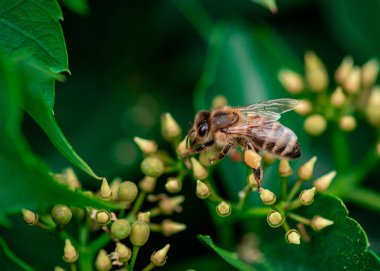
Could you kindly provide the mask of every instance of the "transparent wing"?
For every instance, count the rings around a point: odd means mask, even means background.
[[[262,116],[269,120],[276,120],[280,119],[282,113],[284,113],[294,109],[298,104],[298,101],[294,99],[288,99],[284,98],[286,99],[282,99],[270,100],[261,102],[242,107],[237,108],[242,112],[248,115],[257,114]]]

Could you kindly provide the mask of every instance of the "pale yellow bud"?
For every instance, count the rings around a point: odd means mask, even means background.
[[[118,200],[123,201],[125,201],[129,203],[134,201],[138,194],[138,189],[136,184],[130,181],[124,181],[119,185],[118,194]]]
[[[111,220],[111,215],[108,211],[104,210],[100,210],[96,212],[95,216],[95,220],[98,224],[103,225],[107,225]]]
[[[276,161],[277,157],[272,154],[268,152],[264,152],[263,156],[262,157],[263,161],[268,164],[272,164]]]
[[[336,82],[341,83],[344,81],[352,69],[353,67],[354,61],[353,63],[353,58],[349,56],[348,56],[344,58],[342,62],[338,68],[335,73],[335,78]]]
[[[327,88],[328,84],[328,77],[326,69],[323,63],[314,52],[307,52],[305,55],[305,61],[306,79],[309,87],[312,91],[319,92],[323,91]]]
[[[107,179],[105,178],[103,178],[100,192],[100,197],[103,199],[108,200],[112,198],[112,192],[108,183]]]
[[[67,263],[72,263],[76,262],[78,258],[78,254],[75,248],[72,244],[70,240],[68,239],[66,239],[65,242],[64,251],[64,255],[63,257],[64,261],[69,262]]]
[[[314,216],[311,222],[311,226],[315,231],[319,231],[329,226],[334,224],[334,221],[329,220],[320,216],[316,215],[317,216]]]
[[[163,214],[167,215],[171,215],[175,212],[180,212],[182,211],[182,207],[180,205],[185,199],[185,197],[181,195],[173,197],[170,197],[172,198],[166,197],[164,198],[159,201],[158,206]]]
[[[285,221],[285,217],[284,217],[278,212],[273,210],[268,214],[267,219],[267,223],[268,223],[270,227],[275,228],[280,227]]]
[[[370,87],[374,84],[375,84],[379,71],[379,63],[377,59],[371,59],[365,63],[362,68],[362,82],[364,87]]]
[[[380,128],[380,87],[378,86],[377,86],[373,88],[369,97],[367,106],[366,111],[367,121],[372,125],[375,127]]]
[[[299,200],[301,201],[302,205],[308,205],[312,204],[314,200],[315,192],[316,188],[314,187],[310,188],[312,189],[307,189],[302,191],[299,196]]]
[[[140,221],[142,221],[148,224],[149,224],[150,220],[150,212],[139,212],[137,216],[137,220]]]
[[[133,138],[135,142],[139,147],[143,153],[147,155],[147,154],[151,154],[156,152],[157,150],[157,143],[153,140],[149,140],[138,137],[135,137]]]
[[[131,249],[129,248],[125,245],[117,241],[115,251],[117,254],[121,262],[128,262],[131,257],[132,253],[131,254]]]
[[[164,172],[164,165],[163,161],[159,158],[155,156],[147,156],[142,162],[140,167],[142,172],[143,173],[148,176],[154,177],[157,178],[163,174]]]
[[[170,141],[177,138],[181,135],[181,128],[171,115],[170,113],[166,113],[162,115],[161,120],[161,128],[162,134],[165,139]]]
[[[251,186],[253,188],[257,188],[257,184],[258,184],[253,173],[252,173],[248,175],[247,178],[247,184]]]
[[[168,243],[165,247],[158,251],[153,253],[150,259],[152,263],[156,266],[163,266],[166,262],[168,250],[169,250],[170,246]]]
[[[228,216],[230,215],[232,210],[231,206],[228,202],[222,201],[216,206],[216,211],[219,216],[224,217]]]
[[[196,189],[196,194],[199,198],[203,199],[207,198],[211,194],[211,190],[209,186],[205,183],[199,180],[197,180]]]
[[[299,178],[305,181],[306,181],[312,178],[313,174],[314,166],[317,160],[317,157],[315,156],[301,166],[298,170],[298,174]]]
[[[112,199],[116,201],[118,198],[118,190],[121,182],[122,182],[121,178],[115,178],[111,183],[110,187],[112,194]]]
[[[276,195],[274,193],[267,189],[262,188],[260,191],[260,197],[264,204],[267,205],[273,205],[276,201]]]
[[[320,177],[313,182],[314,187],[315,187],[318,192],[322,192],[326,190],[327,190],[331,183],[331,182],[336,175],[336,171],[332,171]]]
[[[171,193],[176,193],[180,191],[181,191],[182,187],[182,182],[176,177],[169,177],[165,185],[166,190]]]
[[[22,211],[23,218],[26,224],[30,225],[31,226],[35,225],[38,221],[38,217],[39,218],[37,214],[31,211],[26,209],[22,209],[21,211]]]
[[[169,219],[164,219],[161,224],[161,228],[163,235],[168,236],[170,236],[179,232],[183,231],[188,227],[184,224],[175,222]]]
[[[308,117],[307,117],[304,123],[304,130],[309,134],[314,136],[318,136],[322,134],[326,129],[327,125],[326,119],[322,116],[318,114],[314,114]]]
[[[100,250],[98,254],[95,262],[95,266],[98,271],[108,271],[112,269],[112,265],[111,261],[106,252],[103,248],[102,250]]]
[[[129,237],[132,244],[136,246],[142,246],[148,241],[150,233],[150,230],[148,224],[142,221],[138,221],[138,220],[132,224],[130,236]]]
[[[200,164],[198,160],[197,160],[193,157],[191,157],[191,162],[193,170],[193,175],[195,179],[205,180],[208,176],[208,171]]]
[[[287,177],[292,175],[293,173],[292,167],[291,169],[288,159],[281,159],[279,165],[278,172],[279,176],[283,177]]]
[[[287,243],[292,244],[299,245],[300,243],[300,238],[301,238],[300,234],[297,230],[293,229],[292,229],[288,231],[285,236],[285,239]]]
[[[188,138],[187,136],[178,144],[177,149],[177,154],[181,157],[185,157],[189,155],[189,150],[187,144]]]
[[[65,269],[59,266],[55,266],[54,271],[67,271]]]
[[[310,101],[305,99],[301,99],[297,101],[299,102],[295,109],[294,109],[298,114],[303,116],[309,114],[312,110],[312,105]]]
[[[227,105],[228,103],[227,98],[224,96],[222,95],[218,95],[214,97],[212,101],[212,108],[221,108]]]
[[[76,189],[79,189],[81,186],[80,182],[77,176],[72,168],[68,168],[63,171],[63,174],[66,182],[72,191]]]
[[[347,93],[351,94],[355,94],[359,92],[360,88],[361,80],[361,71],[359,67],[354,67],[350,72],[346,78],[343,83],[343,86]]]
[[[250,168],[257,169],[260,167],[261,163],[261,157],[256,151],[252,150],[245,150],[243,153],[243,159],[246,165],[250,167]]]
[[[347,116],[343,116],[339,121],[339,125],[342,130],[346,132],[350,132],[355,129],[357,124],[356,125],[356,120],[353,116],[349,115],[345,115]]]
[[[147,193],[149,193],[153,192],[156,184],[157,179],[153,177],[147,176],[146,176],[139,182],[139,186],[141,190]]]
[[[297,73],[293,71],[284,69],[279,72],[278,77],[279,80],[283,86],[289,93],[293,94],[297,94],[301,93],[304,89],[304,85],[302,77]]]
[[[341,87],[337,87],[335,91],[332,94],[330,98],[330,103],[336,108],[340,108],[345,104],[346,100],[346,96],[343,91]]]

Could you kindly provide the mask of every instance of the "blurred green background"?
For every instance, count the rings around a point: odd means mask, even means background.
[[[289,97],[277,80],[277,73],[282,68],[291,68],[303,73],[303,55],[308,50],[313,50],[324,60],[331,76],[345,55],[352,55],[360,65],[372,57],[380,57],[380,2],[375,0],[359,1],[352,0],[316,1],[306,0],[278,1],[278,14],[272,14],[266,9],[248,0],[222,1],[201,0],[143,1],[112,1],[90,0],[88,14],[84,16],[74,13],[63,5],[64,20],[62,25],[67,45],[71,74],[64,83],[56,83],[55,117],[72,145],[100,176],[105,176],[110,179],[117,176],[137,182],[142,176],[138,166],[143,156],[131,139],[135,136],[156,139],[163,148],[168,145],[160,139],[159,118],[161,113],[170,112],[186,132],[196,112],[202,107],[208,109],[213,96],[221,94],[226,96],[232,106],[242,105],[273,98]],[[201,270],[219,270],[225,263],[196,240],[196,234],[209,234],[215,237],[215,229],[206,205],[194,195],[194,183],[187,179],[184,184],[183,192],[186,196],[183,213],[173,216],[174,220],[187,224],[188,230],[171,237],[169,241],[172,245],[166,270],[183,270],[190,268]],[[59,239],[37,229],[27,228],[20,218],[15,218],[13,230],[0,230],[17,255],[26,261],[36,263],[42,270],[51,270],[61,259],[62,248]],[[302,119],[293,113],[288,113],[282,122],[290,127],[298,134],[306,157],[316,154],[319,158],[318,175],[332,169],[331,148],[325,140],[329,133],[319,138],[311,138],[302,131]],[[40,128],[30,118],[25,117],[23,129],[34,151],[41,156],[53,170],[58,171],[70,165],[51,144]],[[373,250],[380,254],[380,236],[377,225],[380,218],[379,213],[347,203],[351,216],[358,220],[367,232]],[[244,176],[231,175],[231,168],[242,167],[224,160],[218,169],[216,180],[228,197],[234,199],[244,183]],[[361,157],[370,141],[375,140],[375,134],[364,125],[360,125],[350,138],[353,157]],[[155,233],[154,242],[149,242],[149,248],[141,250],[141,258],[148,258],[151,251],[165,244],[166,239]],[[376,169],[364,184],[369,187],[379,189],[380,172]],[[87,187],[96,189],[98,184],[83,173],[76,171]],[[162,178],[159,190],[164,191]],[[243,231],[241,227],[236,227],[237,232]],[[268,178],[274,174],[269,172]]]

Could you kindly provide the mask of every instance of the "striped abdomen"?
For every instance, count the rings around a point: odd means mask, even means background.
[[[288,128],[282,125],[278,122],[269,122],[260,127],[251,128],[250,136],[252,140],[254,145],[259,148],[267,151],[275,155],[286,158],[291,159],[299,158],[301,155],[301,149],[299,145],[298,140],[295,134]]]

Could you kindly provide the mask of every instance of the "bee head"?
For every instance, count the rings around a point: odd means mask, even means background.
[[[195,118],[194,124],[192,128],[189,132],[188,135],[188,139],[190,144],[190,148],[192,149],[198,145],[207,142],[208,137],[209,133],[210,123],[210,113],[207,111],[199,111]]]

